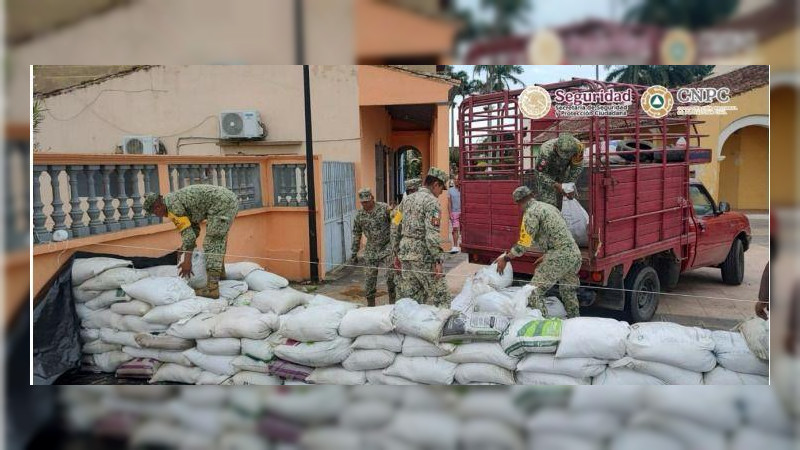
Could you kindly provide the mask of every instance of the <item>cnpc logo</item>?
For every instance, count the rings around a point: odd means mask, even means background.
[[[688,104],[708,104],[717,102],[726,103],[730,101],[730,88],[725,87],[717,88],[708,87],[706,88],[681,88],[677,90],[676,96],[679,103]]]

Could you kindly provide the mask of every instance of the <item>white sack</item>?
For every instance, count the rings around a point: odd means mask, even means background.
[[[86,290],[82,289],[78,286],[73,286],[72,291],[72,296],[75,303],[80,304],[85,303],[99,296],[104,291]]]
[[[456,313],[450,316],[442,330],[440,341],[445,342],[476,341],[492,341],[497,342],[502,334],[510,324],[510,318],[496,313],[474,312],[468,315],[461,313]]]
[[[366,383],[366,375],[364,371],[352,371],[339,366],[332,366],[330,367],[321,367],[317,368],[306,378],[306,382],[317,384],[340,385],[362,385]]]
[[[120,365],[133,359],[132,357],[120,351],[112,351],[108,352],[91,355],[94,366],[106,373],[114,373]]]
[[[703,382],[707,385],[769,385],[769,377],[765,376],[756,375],[734,372],[721,366],[718,366],[703,375]]]
[[[227,432],[222,435],[219,442],[219,450],[268,450],[271,448],[266,440],[262,437],[247,431],[242,431],[240,432]]]
[[[279,315],[282,315],[297,307],[306,303],[313,297],[310,295],[289,287],[281,289],[265,289],[255,295],[251,301],[251,305],[263,312],[273,312]]]
[[[780,395],[772,388],[768,386],[752,386],[747,388],[739,390],[739,396],[745,421],[748,425],[768,433],[778,433],[784,435],[791,436],[793,428],[792,417],[782,403]]]
[[[114,304],[127,301],[131,299],[121,288],[103,291],[96,297],[84,303],[84,305],[90,309],[95,310],[107,308],[111,307]]]
[[[343,318],[346,312],[344,309],[333,306],[320,306],[316,307],[310,307],[296,314],[281,317],[279,332],[284,337],[302,342],[309,342],[326,341],[334,339],[338,336],[338,329]]]
[[[167,363],[160,366],[160,367],[149,381],[150,384],[153,384],[163,382],[171,382],[189,384],[195,384],[202,371],[199,367],[187,367],[182,365],[171,363]]]
[[[213,372],[203,370],[197,380],[195,384],[198,385],[221,385],[228,380],[231,376],[224,374],[217,374]]]
[[[741,333],[737,332],[721,331],[717,330],[710,333],[715,344],[714,351],[718,364],[727,369],[736,372],[765,376],[769,376],[769,365],[768,361],[760,359],[750,350],[744,337]]]
[[[359,371],[384,369],[393,363],[396,353],[385,350],[354,350],[342,363],[342,367],[350,371]]]
[[[135,335],[135,340],[139,347],[154,349],[178,351],[185,350],[194,347],[195,343],[194,340],[185,339],[169,335],[163,332],[157,332],[153,333],[140,333]]]
[[[613,437],[608,447],[609,450],[640,450],[644,449],[651,450],[685,450],[684,443],[677,438],[669,434],[645,428],[631,428],[625,430]]]
[[[124,267],[132,266],[132,262],[128,260],[104,257],[96,257],[92,258],[77,258],[73,260],[71,271],[72,280],[73,284],[78,285],[82,284],[91,278],[93,278],[110,269]]]
[[[549,318],[558,318],[567,319],[567,313],[565,308],[563,304],[559,298],[552,296],[544,298],[544,302],[545,308],[544,315]]]
[[[196,349],[191,349],[184,352],[184,356],[196,366],[218,375],[224,375],[231,376],[235,374],[238,370],[232,363],[236,356],[228,356],[208,355],[201,352]]]
[[[492,364],[480,363],[464,363],[457,366],[454,377],[456,382],[463,385],[474,383],[486,383],[504,385],[515,385],[514,373],[509,370]]]
[[[625,356],[626,342],[630,329],[628,323],[607,318],[587,317],[577,317],[563,321],[563,327],[561,339],[556,355],[557,358],[569,358],[574,357],[593,358],[609,360],[616,360]]]
[[[667,383],[653,376],[638,372],[626,367],[614,368],[609,367],[602,373],[592,379],[592,385],[663,385]]]
[[[644,404],[647,409],[679,417],[718,430],[732,431],[741,425],[742,417],[741,410],[737,404],[737,389],[715,388],[709,388],[702,386],[669,386],[658,388],[649,388],[644,391]]]
[[[185,366],[191,366],[191,361],[185,356],[183,351],[175,351],[152,349],[145,349],[126,346],[122,348],[123,352],[134,358],[149,358],[158,360],[167,363],[179,364]]]
[[[383,400],[367,400],[352,402],[343,410],[339,421],[340,425],[346,428],[366,431],[379,429],[391,421],[395,413],[395,408],[391,403]]]
[[[497,263],[492,263],[492,264],[481,269],[476,275],[476,279],[487,284],[495,289],[502,289],[510,286],[513,282],[513,269],[511,263],[507,263],[502,274],[498,274],[497,269]]]
[[[152,307],[148,303],[137,300],[132,300],[113,304],[112,304],[110,308],[112,312],[122,315],[127,315],[144,316]]]
[[[396,353],[401,353],[404,339],[403,335],[395,333],[389,333],[381,335],[363,335],[356,338],[351,346],[355,350],[361,349],[364,350],[383,349]]]
[[[307,303],[308,308],[321,307],[329,307],[345,311],[347,311],[361,307],[358,304],[347,301],[341,301],[325,295],[319,294],[315,294]]]
[[[146,302],[154,306],[166,305],[196,296],[194,290],[186,284],[184,280],[180,278],[168,277],[151,277],[129,284],[123,285],[122,288],[132,298]]]
[[[350,345],[352,341],[347,338],[338,337],[332,340],[308,343],[298,343],[294,345],[279,345],[275,347],[274,352],[277,357],[294,363],[311,367],[324,367],[339,364],[347,358],[351,352]]]
[[[392,321],[397,332],[409,336],[416,336],[431,342],[437,342],[440,337],[442,329],[446,320],[453,312],[448,309],[440,309],[426,305],[422,305],[411,299],[405,298],[397,301],[395,305],[392,317]]]
[[[758,449],[781,450],[796,450],[797,446],[796,440],[789,436],[777,435],[749,427],[742,427],[734,433],[730,446],[730,450],[749,450]]]
[[[265,373],[248,371],[242,371],[237,373],[222,383],[224,385],[242,386],[247,385],[256,385],[260,386],[267,385],[282,385],[283,383],[280,378],[269,375]]]
[[[95,328],[79,328],[79,336],[82,343],[86,343],[92,341],[100,339],[99,329]]]
[[[277,328],[278,317],[274,314],[264,314],[255,308],[251,307],[230,307],[222,313],[218,315],[213,330],[213,337],[247,338],[252,339],[265,339],[270,335],[271,331]]]
[[[529,433],[535,434],[552,434],[573,435],[596,441],[601,441],[611,437],[619,432],[623,425],[621,418],[617,415],[596,411],[575,411],[553,408],[544,408],[535,412],[526,423],[526,428]]]
[[[703,373],[689,370],[663,363],[635,359],[630,357],[625,357],[609,364],[609,368],[617,368],[624,367],[640,373],[652,376],[661,380],[664,384],[673,385],[699,385],[703,384]]]
[[[520,361],[516,368],[519,371],[565,375],[576,378],[589,378],[600,375],[606,368],[608,361],[594,358],[557,358],[549,354],[540,354],[532,353],[524,356]]]
[[[247,275],[256,270],[264,270],[259,264],[252,262],[238,262],[236,263],[228,263],[224,265],[225,271],[225,278],[233,280],[244,280]]]
[[[394,305],[389,305],[377,306],[354,309],[347,312],[342,319],[338,329],[339,336],[354,338],[363,335],[379,335],[391,332],[394,328],[392,321],[392,313],[394,309]]]
[[[503,449],[512,450],[522,450],[526,449],[522,433],[517,429],[508,424],[496,420],[486,419],[475,419],[463,423],[460,433],[460,449],[465,450]]]
[[[171,325],[167,331],[170,335],[186,339],[202,339],[212,337],[213,331],[217,321],[217,315],[209,313],[201,313],[191,318],[179,321]]]
[[[144,271],[128,267],[118,267],[104,271],[99,275],[88,280],[79,287],[84,290],[92,290],[99,291],[114,290],[119,288],[123,285],[132,283],[149,277],[148,273]]]
[[[668,322],[648,322],[631,325],[626,345],[627,353],[631,357],[642,360],[659,362],[698,372],[706,372],[712,369],[716,364],[716,358],[713,353],[714,345],[710,330],[694,327],[688,327]]]
[[[102,328],[100,331],[100,339],[105,342],[111,344],[117,344],[121,346],[139,347],[139,345],[135,339],[136,333],[132,332],[118,331],[108,328]]]
[[[519,359],[506,354],[499,343],[491,342],[478,342],[476,343],[467,343],[458,345],[453,352],[443,357],[447,361],[459,364],[476,363],[492,364],[510,370],[516,370]]]
[[[232,362],[233,366],[238,369],[242,371],[256,372],[263,373],[269,373],[269,363],[255,359],[245,355],[240,355],[235,358]]]
[[[447,355],[453,352],[456,348],[455,344],[445,343],[435,344],[420,338],[413,336],[406,336],[403,341],[402,348],[402,355],[409,357],[438,357]]]
[[[402,411],[397,413],[394,419],[386,429],[387,435],[398,439],[414,448],[425,449],[456,450],[460,431],[459,421],[451,415],[443,412]]]
[[[552,385],[556,386],[567,385],[587,385],[591,384],[591,378],[581,378],[558,374],[516,371],[516,382],[520,385]]]
[[[248,291],[229,301],[230,306],[252,306],[252,300],[258,292],[254,291]]]
[[[206,286],[207,282],[206,259],[203,250],[196,250],[192,252],[191,261],[191,275],[187,281],[187,284],[191,287],[195,289],[201,288]]]
[[[523,316],[512,321],[501,337],[500,342],[505,352],[511,356],[518,357],[528,352],[541,353],[554,353],[559,346],[559,342],[562,337],[562,325],[567,322],[560,319],[546,319],[527,317]]]
[[[451,302],[450,309],[458,312],[467,313],[473,310],[473,300],[472,285],[473,281],[472,276],[466,279],[460,292]]]
[[[233,280],[220,280],[219,283],[220,298],[223,299],[232,300],[238,297],[248,291],[248,287],[247,284],[241,281]]]
[[[241,343],[240,339],[232,338],[210,338],[206,339],[200,339],[196,341],[196,346],[197,350],[205,354],[211,355],[228,356],[236,356],[240,354],[241,348]]]
[[[97,354],[110,352],[115,351],[120,351],[122,346],[119,344],[109,343],[98,339],[98,340],[91,341],[83,344],[81,349],[83,354]]]
[[[278,275],[262,270],[256,270],[251,272],[244,277],[244,280],[247,284],[250,290],[261,291],[268,289],[278,289],[287,287],[289,284],[288,280]]]
[[[751,351],[759,358],[763,360],[769,360],[769,320],[764,320],[758,317],[755,317],[740,324],[738,328],[741,332]]]
[[[392,365],[384,370],[384,374],[392,376],[400,377],[425,384],[440,385],[447,385],[452,384],[455,374],[456,364],[437,357],[410,357],[398,355]]]
[[[578,246],[585,247],[588,245],[588,240],[587,229],[589,221],[589,216],[580,203],[576,198],[571,199],[565,198],[563,199],[561,212],[562,216],[566,222],[569,230]]]
[[[635,412],[639,411],[642,406],[643,399],[642,394],[644,388],[637,386],[613,386],[600,389],[579,387],[574,389],[569,401],[569,409],[576,411],[595,411],[611,413],[626,417]]]
[[[123,331],[127,331],[141,333],[164,331],[168,329],[170,325],[160,324],[156,324],[145,321],[142,317],[130,315],[122,315],[117,328]]]
[[[161,265],[159,266],[155,266],[139,269],[146,272],[152,277],[178,277],[178,270],[177,266],[173,265]]]
[[[241,341],[241,350],[242,354],[261,361],[271,361],[274,357],[274,353],[272,345],[268,341],[243,338]]]
[[[188,299],[179,301],[168,305],[159,306],[155,306],[143,316],[144,320],[150,323],[168,325],[186,319],[193,317],[202,312],[207,312],[217,314],[221,313],[227,306],[226,300],[218,300],[202,297],[194,297]]]
[[[79,308],[80,305],[76,305],[76,310],[81,321],[82,328],[105,328],[120,329],[121,327],[122,320],[124,316],[115,313],[108,309],[93,311],[86,309]]]
[[[376,370],[370,370],[366,371],[367,383],[371,385],[387,385],[400,386],[419,385],[419,383],[400,377],[385,375],[383,369]]]

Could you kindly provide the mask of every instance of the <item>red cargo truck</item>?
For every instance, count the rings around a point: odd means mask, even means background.
[[[732,212],[726,202],[715,203],[704,186],[691,178],[691,165],[710,162],[711,151],[701,147],[696,125],[703,122],[694,117],[671,114],[658,119],[647,116],[638,103],[645,86],[574,79],[542,86],[553,97],[556,92],[583,92],[603,89],[632,90],[634,97],[623,116],[559,117],[553,108],[542,119],[532,120],[524,117],[518,108],[518,98],[522,90],[504,91],[468,97],[460,105],[458,128],[460,140],[460,173],[462,196],[462,248],[472,262],[489,263],[517,240],[521,216],[511,197],[511,191],[523,184],[537,192],[535,161],[539,145],[563,132],[570,132],[584,144],[584,170],[577,183],[577,197],[589,216],[587,245],[581,248],[583,263],[579,274],[581,281],[580,298],[583,306],[596,305],[627,312],[633,322],[650,320],[657,309],[660,291],[674,289],[681,273],[701,267],[720,267],[724,283],[738,285],[743,281],[744,253],[748,248],[751,237],[749,221],[743,214]],[[531,274],[540,253],[534,249],[514,262],[514,271]]]

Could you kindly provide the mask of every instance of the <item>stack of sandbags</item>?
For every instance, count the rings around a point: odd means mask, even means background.
[[[122,285],[149,277],[149,273],[132,268],[131,261],[116,258],[97,257],[74,259],[71,270],[72,280],[72,296],[75,302],[77,315],[81,322],[80,335],[83,355],[82,366],[84,370],[99,372],[115,372],[118,367],[132,358],[121,351],[129,335],[115,339],[114,332],[128,326],[124,316],[113,311],[112,306],[130,301],[131,297],[121,289]]]
[[[517,449],[521,450],[525,448],[524,419],[526,415],[518,406],[513,396],[506,391],[494,389],[484,390],[472,389],[461,398],[455,408],[456,415],[461,421],[459,437],[459,448],[473,450],[490,448]]]
[[[289,283],[286,279],[275,274],[268,272],[256,263],[250,262],[241,262],[237,263],[225,264],[225,279],[230,280],[245,281],[249,290],[258,292],[270,289],[279,289],[287,287]]]
[[[392,318],[395,305],[384,305],[380,306],[360,308],[347,311],[340,324],[338,331],[340,336],[352,339],[351,352],[342,363],[342,367],[346,370],[354,372],[365,372],[365,382],[371,383],[370,378],[381,377],[383,370],[392,364],[397,356],[402,350],[402,340],[394,331],[395,327]]]
[[[704,384],[757,384],[762,385],[769,384],[769,362],[758,358],[750,349],[742,333],[735,331],[714,331],[710,334],[715,344],[714,353],[716,357],[717,365],[714,369],[704,374]]]

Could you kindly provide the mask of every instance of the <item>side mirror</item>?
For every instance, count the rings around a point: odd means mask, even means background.
[[[724,201],[719,203],[719,209],[720,213],[722,213],[729,212],[731,209],[730,205],[728,202],[724,202]]]

